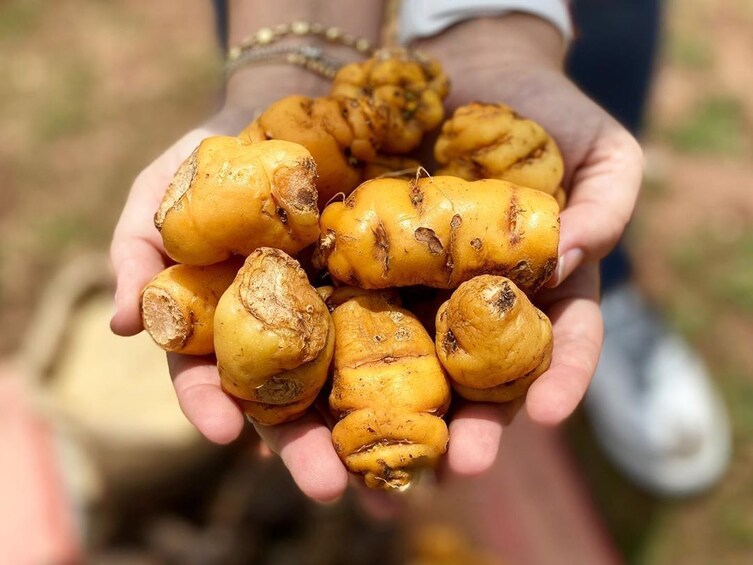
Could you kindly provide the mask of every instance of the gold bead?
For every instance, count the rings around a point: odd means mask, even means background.
[[[239,58],[241,54],[241,48],[239,47],[233,47],[228,51],[228,55],[227,56],[228,60],[233,61]]]
[[[310,30],[310,26],[309,22],[301,20],[297,20],[292,23],[291,27],[292,33],[299,36],[303,36],[308,34]]]
[[[342,32],[339,28],[335,27],[330,27],[325,31],[325,36],[328,41],[334,41],[338,40],[341,36]]]
[[[359,38],[355,43],[355,48],[358,52],[363,53],[368,53],[371,49],[371,44],[367,39],[363,38]]]
[[[256,34],[256,41],[260,44],[264,45],[265,44],[269,44],[274,38],[274,32],[269,28],[263,28],[258,30]]]

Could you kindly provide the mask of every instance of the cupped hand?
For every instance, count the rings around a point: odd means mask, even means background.
[[[448,110],[473,102],[507,103],[520,114],[541,124],[555,139],[563,156],[566,174],[563,183],[568,195],[567,207],[562,211],[558,266],[548,288],[539,292],[534,302],[547,313],[553,323],[554,345],[551,367],[531,386],[524,403],[502,407],[488,404],[465,404],[458,409],[450,425],[451,434],[447,470],[464,475],[474,475],[488,470],[496,458],[502,431],[522,404],[532,421],[546,425],[557,425],[572,414],[584,396],[597,365],[603,334],[603,326],[599,306],[598,262],[617,244],[632,214],[642,178],[643,164],[642,150],[636,140],[608,114],[578,89],[562,71],[563,44],[556,30],[533,16],[518,15],[474,22],[459,26],[419,46],[439,56],[453,80]]]
[[[632,212],[641,177],[642,161],[639,145],[617,123],[573,86],[560,71],[547,66],[511,67],[501,71],[481,65],[455,77],[451,107],[477,100],[505,102],[543,125],[558,142],[566,163],[569,203],[561,218],[560,259],[552,289],[545,290],[536,298],[553,321],[554,347],[551,368],[532,385],[524,404],[529,415],[536,422],[555,425],[570,415],[583,397],[597,362],[603,333],[598,304],[598,271],[595,263],[615,245]],[[113,237],[111,256],[117,279],[116,312],[111,323],[114,333],[131,336],[142,329],[139,311],[139,294],[149,280],[169,263],[151,219],[175,170],[205,136],[236,133],[248,123],[252,112],[230,108],[179,140],[137,177]],[[314,409],[300,421],[273,427],[255,426],[271,450],[279,454],[303,493],[322,502],[338,498],[347,486],[348,474],[333,449],[329,427]],[[179,403],[187,418],[211,441],[228,443],[239,435],[245,422],[240,408],[221,388],[213,358],[169,354],[168,360]],[[502,431],[520,405],[504,406],[471,403],[458,406],[449,425],[450,441],[445,470],[458,475],[474,475],[489,469],[495,460]]]
[[[134,335],[143,329],[139,307],[141,291],[150,280],[171,262],[164,251],[160,234],[154,226],[153,219],[166,188],[180,164],[204,138],[213,135],[235,135],[252,119],[254,111],[237,108],[226,108],[200,127],[190,131],[141,172],[133,183],[128,199],[114,233],[111,248],[111,261],[116,278],[115,313],[111,321],[111,328],[116,334],[125,336]],[[280,455],[298,485],[305,494],[319,502],[337,499],[347,487],[347,473],[333,449],[329,427],[312,409],[312,413],[294,423],[271,427],[256,426],[257,431],[273,452]],[[222,390],[214,358],[169,353],[168,365],[180,407],[187,418],[204,436],[215,443],[226,444],[236,439],[242,431],[245,421],[242,411],[236,402]]]

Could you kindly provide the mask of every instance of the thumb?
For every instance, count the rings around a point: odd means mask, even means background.
[[[643,154],[639,144],[630,134],[615,122],[610,121],[597,138],[591,150],[574,174],[568,205],[561,214],[561,230],[558,267],[551,285],[557,286],[582,264],[599,261],[616,245],[624,231],[633,211],[639,190],[643,171]]]

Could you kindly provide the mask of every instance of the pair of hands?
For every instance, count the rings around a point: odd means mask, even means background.
[[[537,301],[553,322],[554,344],[551,368],[531,386],[524,403],[529,417],[539,424],[556,425],[569,416],[581,401],[596,367],[602,339],[597,262],[617,243],[632,213],[642,174],[642,153],[636,141],[606,113],[579,91],[555,65],[476,69],[458,81],[452,73],[453,89],[447,110],[475,100],[504,102],[541,124],[558,142],[565,162],[568,205],[562,213],[558,268],[549,287],[538,294]],[[140,292],[150,279],[170,263],[152,219],[167,186],[178,167],[204,137],[217,134],[234,135],[247,125],[257,108],[248,103],[247,91],[240,103],[230,95],[226,107],[204,125],[188,133],[153,162],[136,178],[112,240],[111,257],[117,280],[112,330],[119,335],[132,335],[142,330],[139,308]],[[333,449],[329,427],[313,410],[301,420],[275,427],[255,426],[260,436],[272,451],[279,454],[301,491],[317,501],[336,500],[347,487],[348,474]],[[211,441],[224,444],[237,438],[246,422],[238,405],[223,391],[213,358],[168,354],[168,365],[183,414]],[[444,471],[460,475],[476,475],[490,468],[496,457],[503,429],[520,406],[458,404],[449,425],[450,440]],[[269,92],[259,98],[258,110],[288,92]]]

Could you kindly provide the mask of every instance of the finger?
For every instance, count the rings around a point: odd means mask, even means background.
[[[219,376],[214,359],[210,357],[189,356],[169,353],[167,357],[171,375],[180,406],[187,419],[210,441],[220,444],[226,444],[236,439],[242,431],[245,421],[240,407],[221,389]]]
[[[449,426],[450,438],[447,456],[447,468],[453,473],[463,476],[474,476],[484,472],[491,467],[496,458],[503,429],[502,415],[498,406],[478,403],[480,404],[467,404],[457,410],[454,417]]]
[[[271,450],[279,455],[297,485],[305,495],[320,502],[334,501],[341,497],[347,487],[348,473],[336,453],[332,441],[331,432],[316,414],[311,411],[305,416],[293,422],[274,426],[255,425],[256,430]]]
[[[110,251],[110,260],[116,279],[115,312],[111,321],[111,329],[118,335],[133,335],[142,330],[142,324],[139,307],[141,292],[148,282],[166,266],[166,258],[163,251],[161,237],[153,222],[154,214],[161,200],[161,196],[171,177],[168,169],[160,170],[156,161],[152,166],[141,173],[134,183],[120,219],[114,233]]]
[[[449,472],[462,476],[475,476],[483,473],[492,467],[497,457],[503,430],[508,425],[522,405],[522,400],[502,404],[466,403],[457,409],[449,426],[450,436],[446,466]]]
[[[404,512],[407,505],[406,495],[411,496],[411,492],[393,492],[377,490],[366,487],[361,476],[352,475],[351,481],[358,494],[358,501],[365,512],[374,519],[381,521],[392,520]]]
[[[134,335],[140,332],[143,328],[140,309],[140,302],[141,292],[154,276],[164,269],[166,265],[164,257],[151,241],[145,240],[139,237],[131,237],[118,241],[111,254],[111,263],[116,276],[115,311],[109,325],[113,332],[119,335],[126,336]]]
[[[527,394],[526,405],[528,414],[533,421],[541,424],[552,425],[558,424],[571,415],[584,396],[598,361],[603,335],[603,326],[598,301],[598,280],[595,264],[582,268],[573,279],[591,278],[584,286],[588,289],[578,296],[562,299],[551,306],[549,313],[553,326],[554,347],[550,369],[533,383]],[[581,281],[569,280],[567,284],[572,284]]]
[[[597,261],[605,256],[618,242],[632,214],[640,187],[643,169],[643,158],[641,148],[635,139],[615,122],[610,121],[596,140],[593,149],[575,172],[567,206],[560,215],[561,223],[558,266],[550,286],[555,286],[563,281],[582,264]]]
[[[161,236],[154,225],[153,218],[164,193],[174,174],[182,162],[204,138],[216,132],[212,129],[200,128],[188,133],[160,156],[136,178],[113,236],[110,253],[111,263],[116,279],[115,312],[111,321],[111,329],[118,335],[134,335],[143,329],[139,307],[141,292],[148,282],[166,266],[166,257],[163,250]]]

